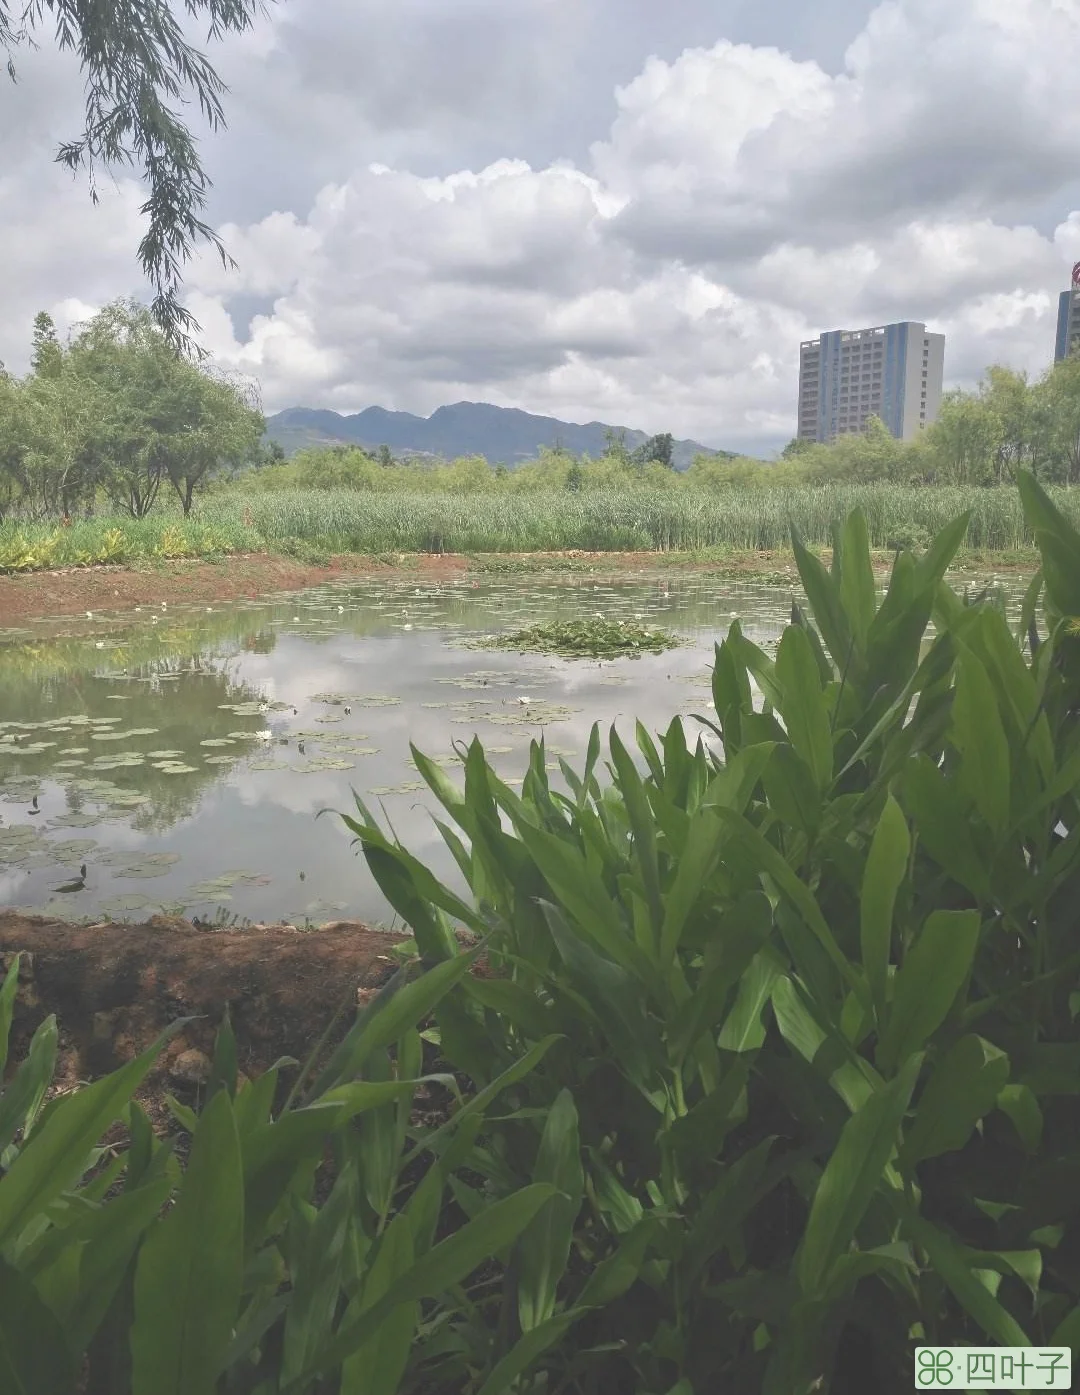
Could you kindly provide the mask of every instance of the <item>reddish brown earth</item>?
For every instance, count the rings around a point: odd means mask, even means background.
[[[180,918],[159,916],[144,924],[105,923],[85,926],[0,911],[0,961],[4,974],[17,952],[20,956],[20,981],[12,1027],[10,1058],[13,1067],[24,1058],[33,1032],[47,1015],[55,1013],[60,1036],[56,1086],[62,1089],[105,1074],[145,1049],[177,1018],[195,1017],[166,1047],[141,1094],[146,1101],[157,1101],[166,1090],[194,1086],[204,1077],[226,1006],[237,1039],[239,1071],[252,1078],[285,1054],[304,1061],[338,1011],[341,1017],[328,1042],[332,1046],[347,1030],[358,1007],[391,976],[400,963],[389,951],[404,936],[371,930],[359,922],[335,922],[320,929],[301,931],[291,926],[256,926],[242,930],[205,931]]]
[[[117,610],[162,602],[206,602],[253,598],[271,591],[295,590],[350,578],[402,573],[433,580],[485,574],[484,560],[455,554],[401,555],[397,562],[353,553],[334,558],[326,565],[309,565],[280,556],[252,552],[213,560],[189,559],[162,562],[146,568],[100,566],[0,576],[0,625],[91,610]],[[490,570],[535,570],[550,573],[550,578],[572,583],[600,572],[615,574],[648,571],[690,570],[750,579],[756,576],[797,575],[791,553],[762,551],[731,553],[720,559],[702,560],[690,554],[579,552],[545,554],[499,554]],[[989,568],[998,573],[1032,571],[1030,560],[972,556],[967,559],[971,569]],[[888,553],[874,556],[875,571],[887,574],[892,560]],[[827,563],[831,559],[828,548],[820,554]]]
[[[483,563],[459,554],[403,555],[397,564],[365,555],[344,555],[317,567],[284,557],[254,553],[211,560],[195,559],[164,561],[149,568],[98,566],[0,576],[0,625],[91,610],[108,611],[164,602],[210,602],[251,598],[274,591],[299,589],[351,578],[400,574],[430,579],[444,579],[472,572],[483,575]],[[734,554],[720,561],[702,562],[680,554],[571,552],[560,554],[499,555],[497,565],[520,564],[571,582],[599,571],[614,573],[678,568],[747,576],[773,569],[794,571],[789,557],[765,552]]]

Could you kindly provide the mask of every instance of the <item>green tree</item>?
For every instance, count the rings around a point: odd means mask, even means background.
[[[96,476],[115,506],[135,517],[143,517],[152,509],[164,484],[173,488],[186,514],[190,512],[195,492],[226,466],[253,457],[265,424],[249,390],[202,364],[195,364],[181,354],[160,329],[150,310],[134,301],[117,301],[96,315],[73,340],[68,355],[70,376],[80,389],[96,389],[102,406],[99,418],[87,429],[83,458],[95,462]]]
[[[1051,368],[1043,380],[1041,395],[1050,429],[1049,474],[1068,484],[1080,483],[1080,359],[1068,358]]]
[[[195,492],[229,468],[235,469],[254,456],[265,424],[253,388],[239,380],[177,358],[168,381],[163,382],[150,422],[157,437],[156,452],[165,474],[179,500],[185,517],[190,514]]]
[[[669,433],[662,433],[649,437],[633,454],[633,463],[643,466],[655,462],[669,469],[673,469],[673,436]]]
[[[218,236],[200,217],[210,185],[199,158],[195,139],[171,106],[192,96],[212,131],[225,126],[221,96],[226,88],[204,54],[187,43],[171,0],[113,0],[109,3],[88,3],[84,0],[28,0],[16,18],[9,0],[0,0],[0,45],[7,53],[7,73],[15,81],[14,50],[32,38],[47,11],[54,24],[59,49],[76,52],[85,78],[85,129],[77,139],[62,144],[55,159],[73,171],[87,170],[93,202],[97,203],[96,170],[140,164],[149,195],[141,210],[148,222],[137,256],[154,290],[152,310],[157,323],[175,347],[194,350],[188,331],[199,331],[198,323],[180,303],[181,269],[199,240],[212,243],[225,265],[234,265]],[[249,30],[257,14],[265,12],[265,0],[183,0],[188,19],[207,19],[210,40]]]
[[[990,367],[980,385],[979,400],[996,421],[996,447],[993,453],[995,481],[998,485],[1014,478],[1018,470],[1030,464],[1032,453],[1032,396],[1026,374],[997,365]]]
[[[894,437],[879,417],[871,415],[863,433],[842,433],[829,443],[817,444],[799,453],[797,463],[801,464],[810,480],[823,483],[833,481],[865,482],[898,478],[904,473],[905,444]]]
[[[58,378],[63,371],[63,352],[57,337],[54,323],[51,316],[45,311],[41,311],[35,316],[34,323],[31,362],[33,372],[43,378]]]
[[[991,483],[995,474],[995,458],[1000,447],[1001,423],[984,401],[969,393],[954,391],[944,395],[937,420],[926,430],[937,462],[936,481],[963,484]]]
[[[605,447],[602,458],[624,464],[630,463],[630,451],[626,441],[626,433],[624,429],[607,427],[605,431]]]

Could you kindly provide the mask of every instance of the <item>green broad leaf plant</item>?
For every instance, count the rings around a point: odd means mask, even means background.
[[[476,738],[464,754],[463,788],[414,748],[414,761],[448,816],[438,824],[473,895],[467,903],[431,877],[362,805],[348,818],[376,878],[431,962],[457,954],[451,921],[487,937],[488,972],[463,977],[433,1011],[442,1058],[482,1088],[552,1036],[545,1058],[515,1086],[513,1115],[486,1116],[477,1139],[487,1163],[474,1207],[543,1176],[561,1189],[506,1281],[517,1300],[502,1311],[517,1351],[552,1342],[521,1391],[761,1391],[768,1395],[913,1388],[915,1343],[1064,1344],[1080,1335],[1080,728],[1080,537],[1030,476],[1019,487],[1044,560],[1015,630],[993,598],[965,603],[943,579],[969,522],[961,516],[917,556],[900,550],[881,594],[859,512],[835,529],[830,567],[792,537],[804,595],[772,656],[732,625],[714,653],[713,706],[695,738],[678,718],[661,735],[592,732],[583,771],[561,762],[564,790],[549,778],[543,743],[535,743],[520,794],[499,779]],[[604,1271],[624,1278],[598,1307],[593,1277]]]
[[[0,1389],[44,1395],[406,1395],[712,1395],[716,1390],[791,1395],[913,1389],[915,1344],[1077,1345],[1080,1323],[1080,537],[1032,477],[1020,476],[1020,499],[1043,558],[1014,626],[995,598],[961,599],[944,579],[969,522],[959,517],[918,556],[899,550],[882,592],[859,511],[835,528],[829,566],[792,536],[804,596],[772,654],[732,626],[714,652],[711,713],[656,733],[592,730],[583,768],[550,778],[543,742],[534,742],[520,793],[497,777],[478,738],[464,748],[462,785],[414,747],[413,760],[442,808],[437,823],[469,890],[446,887],[362,803],[345,816],[379,887],[413,933],[400,971],[359,1015],[321,1070],[306,1069],[280,1105],[282,1064],[237,1088],[235,1043],[226,1020],[202,1109],[173,1105],[178,1126],[191,1136],[184,1163],[132,1100],[158,1048],[78,1092],[46,1101],[56,1052],[56,1022],[45,1021],[0,1096]],[[17,965],[0,989],[0,1042],[6,1044],[17,987]],[[415,1112],[419,1091],[445,1102],[434,1118]]]

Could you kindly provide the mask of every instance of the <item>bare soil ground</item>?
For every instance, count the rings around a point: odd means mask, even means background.
[[[180,918],[159,916],[143,924],[79,925],[0,911],[0,965],[5,973],[17,952],[20,956],[20,980],[11,1032],[10,1070],[24,1059],[33,1032],[46,1016],[55,1013],[60,1037],[55,1086],[61,1090],[104,1075],[152,1044],[162,1031],[179,1018],[195,1017],[166,1047],[139,1095],[153,1117],[162,1118],[165,1092],[187,1093],[205,1079],[217,1030],[227,1006],[237,1041],[239,1070],[251,1079],[285,1055],[304,1062],[337,1011],[344,1008],[326,1049],[337,1043],[351,1024],[357,1007],[392,976],[399,962],[388,952],[404,936],[373,930],[354,920],[307,931],[284,925],[217,931],[200,929]]]
[[[403,555],[393,561],[362,555],[347,555],[331,559],[327,565],[310,565],[285,557],[259,553],[231,555],[220,559],[188,559],[162,562],[150,567],[98,566],[0,576],[0,624],[11,625],[30,619],[67,615],[87,610],[116,611],[162,602],[217,602],[254,598],[268,592],[299,589],[347,579],[400,574],[432,580],[518,571],[544,571],[569,582],[596,574],[682,569],[741,576],[794,572],[791,555],[768,552],[733,553],[721,559],[703,560],[688,554],[570,552],[549,554],[500,554],[486,559],[454,554]]]
[[[692,554],[637,552],[499,554],[483,558],[454,554],[410,554],[391,559],[351,554],[333,558],[327,565],[309,565],[286,557],[260,553],[236,554],[221,558],[166,561],[145,567],[100,566],[0,576],[0,625],[94,610],[119,611],[163,601],[207,603],[252,598],[274,591],[295,590],[351,578],[401,574],[434,580],[522,571],[542,571],[569,583],[603,572],[609,574],[685,570],[745,578],[784,579],[797,576],[790,552],[754,551],[704,558]],[[1002,573],[1033,571],[1030,559],[974,554],[964,559],[971,569],[987,568]],[[881,553],[874,556],[875,571],[888,573],[892,554]],[[821,555],[829,561],[828,548]]]

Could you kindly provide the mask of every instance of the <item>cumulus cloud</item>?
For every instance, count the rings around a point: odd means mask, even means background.
[[[635,76],[615,88],[595,139],[573,159],[525,160],[529,100],[549,104],[559,68],[595,36],[607,0],[526,0],[515,30],[492,0],[473,0],[450,13],[430,0],[362,6],[373,26],[364,45],[345,0],[297,0],[232,51],[240,73],[231,131],[210,148],[229,152],[229,167],[253,163],[258,120],[295,131],[297,168],[281,168],[283,196],[220,227],[240,270],[229,273],[207,252],[189,269],[190,302],[215,357],[260,379],[267,410],[300,403],[354,411],[372,403],[421,412],[464,397],[584,420],[599,418],[748,450],[778,445],[792,435],[799,341],[825,329],[913,318],[947,334],[946,377],[967,386],[994,360],[1039,372],[1052,357],[1056,294],[1080,252],[1080,214],[1067,203],[1080,116],[1062,99],[1080,62],[1080,4],[1071,0],[884,0],[852,35],[840,69],[772,45],[723,38],[663,57],[642,53]],[[29,164],[4,177],[4,207],[19,210],[0,232],[0,251],[19,272],[15,297],[27,325],[34,309],[76,299],[85,306],[136,288],[130,260],[139,235],[138,188],[122,184],[106,209],[90,210],[80,189],[30,179]],[[480,163],[453,162],[481,127],[504,153]],[[296,196],[305,133],[319,133],[306,166],[321,176],[310,196]],[[327,148],[324,117],[349,112],[355,124]],[[300,100],[317,71],[322,84],[314,115]],[[10,326],[1,326],[0,355],[15,363]]]

